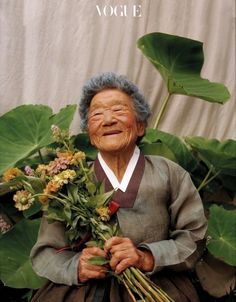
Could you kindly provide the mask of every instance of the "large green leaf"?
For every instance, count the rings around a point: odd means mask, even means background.
[[[210,209],[210,215],[208,225],[208,229],[209,241],[207,245],[207,249],[212,253],[212,255],[231,265],[236,266],[236,237],[235,233],[236,227],[236,210],[232,210],[230,211],[226,210],[222,207],[216,206],[218,205],[213,205]]]
[[[224,141],[220,141],[216,139],[209,139],[202,137],[188,137],[184,140],[190,145],[192,149],[198,156],[207,166],[208,168],[212,170],[213,174],[219,173],[218,178],[220,178],[224,186],[234,192],[235,192],[236,174],[236,141],[231,139],[226,140]]]
[[[156,68],[159,71],[167,85],[168,90],[170,94],[174,94],[174,93],[197,97],[211,102],[224,103],[229,99],[230,93],[224,85],[219,83],[212,83],[207,80],[200,77],[200,73],[204,62],[204,56],[201,42],[186,38],[162,33],[150,33],[140,38],[137,42],[138,47]]]
[[[41,287],[45,283],[45,279],[38,277],[34,272],[31,265],[29,258],[30,252],[36,240],[40,221],[38,220],[22,220],[15,225],[12,229],[1,236],[0,241],[0,278],[5,285],[10,287],[17,288],[28,288],[35,289]]]
[[[200,159],[204,161],[208,168],[214,167],[215,173],[220,172],[225,175],[228,175],[232,177],[236,177],[236,141],[231,139],[226,140],[224,141],[220,141],[216,139],[209,139],[202,137],[187,137],[185,140],[191,147],[195,152],[197,152]]]
[[[71,122],[77,105],[70,105],[64,108],[57,114],[53,115],[52,109],[50,107],[42,105],[22,105],[8,112],[0,117],[0,175],[8,168],[16,165],[20,161],[26,158],[40,149],[53,142],[50,128],[52,124],[57,124],[61,129],[69,128]]]
[[[161,155],[175,161],[182,166],[182,167],[190,172],[196,168],[197,163],[190,151],[187,147],[184,141],[180,138],[174,135],[161,131],[153,129],[147,128],[145,135],[142,139],[140,143],[142,149],[144,149],[145,154],[156,154]],[[155,147],[158,142],[164,146],[166,150],[159,149],[159,153],[153,153]],[[170,151],[173,154],[170,157]]]
[[[80,133],[74,137],[74,145],[80,150],[84,152],[85,152],[86,156],[88,160],[94,160],[96,157],[98,152],[96,148],[92,145],[91,145],[89,137],[87,133]]]
[[[177,162],[177,160],[174,154],[170,148],[166,145],[163,143],[159,141],[151,144],[145,143],[139,146],[143,154],[148,155],[155,155],[162,156],[175,162]]]

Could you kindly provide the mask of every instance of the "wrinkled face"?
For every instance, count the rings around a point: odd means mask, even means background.
[[[88,130],[90,138],[92,144],[95,145],[100,152],[109,152],[111,153],[119,151],[132,150],[135,146],[136,141],[138,137],[143,135],[145,130],[145,126],[143,122],[138,122],[136,116],[132,100],[129,95],[116,89],[106,89],[96,94],[93,98],[91,102],[88,114]]]

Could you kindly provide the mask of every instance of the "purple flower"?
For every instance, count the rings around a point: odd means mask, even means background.
[[[29,166],[25,166],[24,171],[25,169],[25,173],[29,176],[33,176],[34,174],[34,170]]]

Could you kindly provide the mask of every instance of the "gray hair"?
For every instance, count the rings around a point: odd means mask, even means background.
[[[106,72],[93,77],[86,83],[82,89],[82,93],[79,106],[80,120],[80,124],[82,132],[83,131],[87,130],[88,116],[88,112],[90,104],[92,99],[95,95],[103,90],[111,88],[117,89],[125,93],[131,97],[133,101],[134,106],[138,121],[141,121],[147,124],[147,121],[151,113],[149,106],[141,92],[139,91],[138,87],[129,80],[123,75],[118,75],[112,72]]]

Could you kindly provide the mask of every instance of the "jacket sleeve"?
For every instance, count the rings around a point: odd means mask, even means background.
[[[202,201],[188,173],[179,166],[169,162],[169,180],[170,200],[168,210],[170,217],[169,235],[167,239],[156,242],[140,244],[140,247],[148,249],[152,252],[155,261],[155,265],[151,274],[161,270],[163,267],[176,270],[184,270],[193,268],[203,251],[204,244],[202,244],[207,228],[207,221],[205,217]]]
[[[72,251],[65,250],[61,252],[57,250],[68,245],[65,236],[65,230],[63,224],[56,222],[48,224],[46,217],[42,217],[42,219],[36,244],[33,247],[31,251],[30,257],[34,271],[40,276],[44,277],[54,282],[69,285],[78,285],[77,268],[80,254]]]

